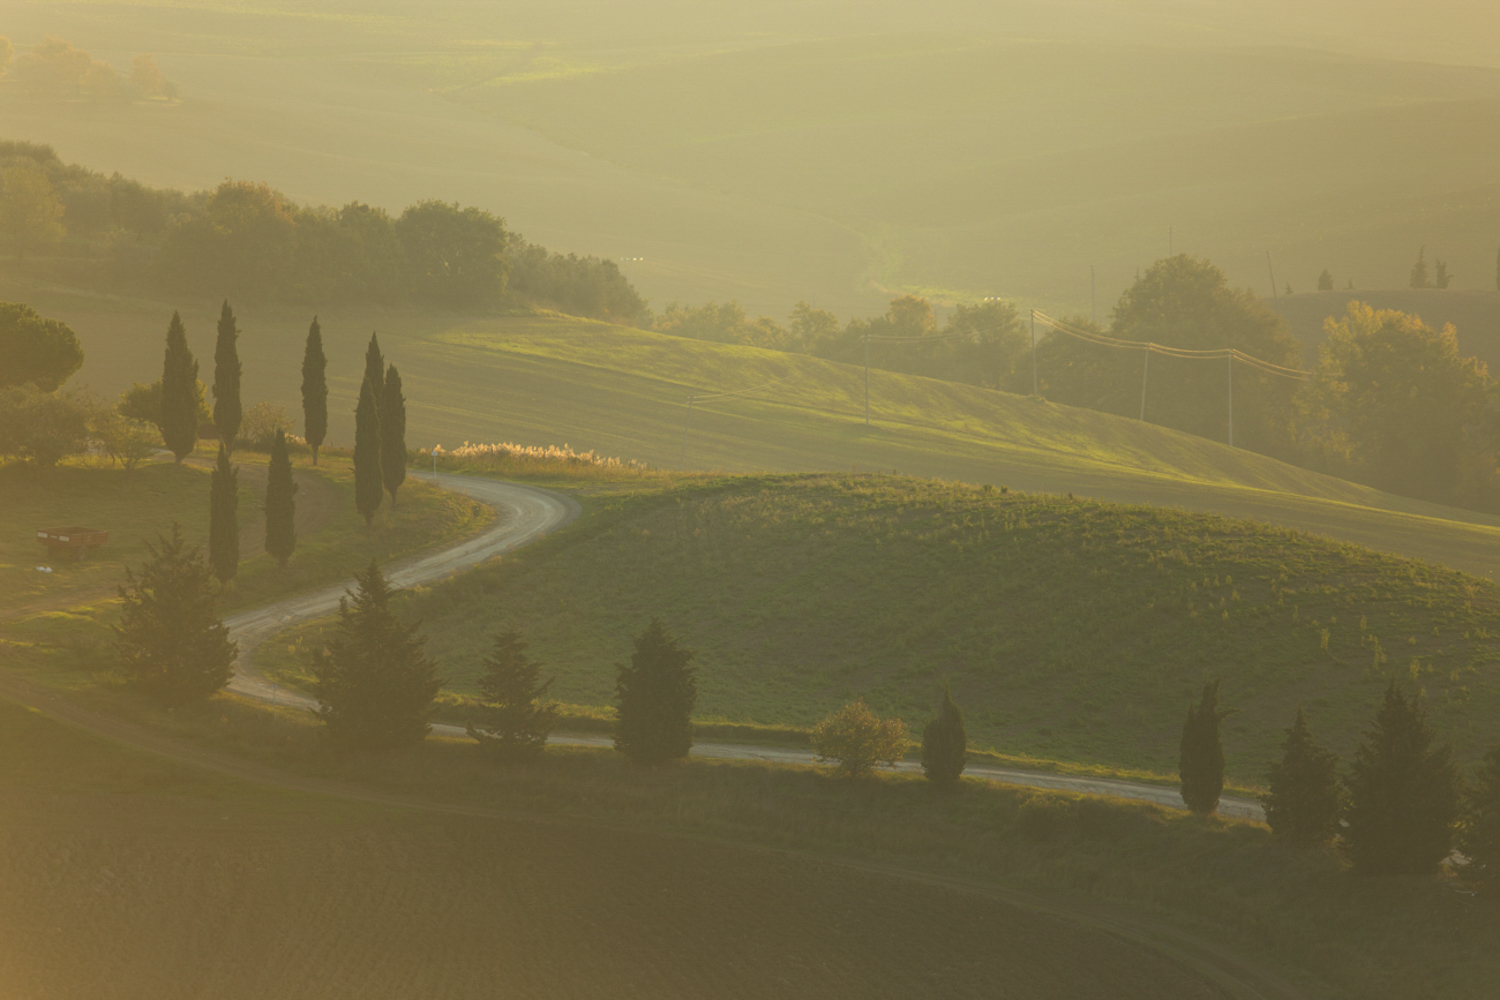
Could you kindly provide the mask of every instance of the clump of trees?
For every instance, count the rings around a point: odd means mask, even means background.
[[[61,38],[49,36],[12,62],[13,48],[9,40],[0,37],[0,75],[13,81],[26,94],[34,98],[58,101],[105,102],[160,98],[173,100],[177,95],[177,86],[166,79],[151,54],[138,54],[133,57],[129,74],[122,74],[112,66]]]
[[[852,778],[866,774],[878,764],[894,766],[904,755],[910,743],[905,722],[898,717],[881,717],[861,699],[828,714],[815,725],[811,734],[811,745],[820,761],[833,763],[840,773]]]
[[[147,543],[150,556],[138,575],[127,569],[126,582],[118,590],[124,605],[119,622],[114,628],[122,672],[130,685],[163,704],[176,705],[205,699],[223,688],[231,679],[238,648],[214,610],[216,591],[209,568],[196,547],[189,548],[181,537],[180,527],[174,523],[170,538],[159,537],[156,544]]]

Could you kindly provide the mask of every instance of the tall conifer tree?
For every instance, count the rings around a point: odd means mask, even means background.
[[[928,723],[923,732],[921,761],[926,777],[934,782],[947,783],[957,781],[966,766],[967,752],[967,740],[962,714],[952,697],[950,684],[945,683],[938,715]]]
[[[209,562],[215,576],[224,584],[236,577],[239,558],[239,531],[237,519],[238,486],[237,469],[231,467],[227,450],[221,441],[217,461],[211,477],[211,492],[209,546]]]
[[[1212,815],[1217,809],[1224,782],[1224,759],[1220,732],[1222,719],[1227,715],[1218,708],[1218,680],[1205,684],[1198,706],[1190,705],[1181,740],[1179,768],[1182,798],[1190,810],[1201,815]]]
[[[1395,679],[1391,680],[1373,726],[1356,752],[1348,782],[1349,800],[1342,845],[1357,871],[1372,875],[1418,875],[1434,873],[1452,850],[1460,804],[1458,775],[1448,745],[1436,746],[1417,693],[1408,696]]]
[[[157,545],[146,544],[151,557],[138,576],[127,568],[125,584],[118,589],[125,607],[114,629],[123,670],[129,683],[166,705],[205,699],[224,687],[232,677],[237,645],[214,610],[215,596],[209,569],[196,548],[187,549],[175,522],[170,540],[159,536]]]
[[[370,381],[375,393],[377,407],[383,396],[384,368],[384,359],[379,347],[377,334],[373,332],[367,347],[366,360],[365,379]]]
[[[617,715],[614,737],[614,748],[636,762],[653,764],[687,756],[692,744],[691,712],[696,700],[695,668],[688,666],[695,653],[681,648],[659,619],[653,618],[644,633],[633,641],[635,648],[630,664],[618,666],[617,691]]]
[[[312,452],[313,464],[317,466],[319,449],[325,439],[327,428],[327,406],[326,357],[324,353],[319,321],[315,315],[309,329],[302,366],[302,381],[301,390],[304,414],[304,437]]]
[[[279,566],[285,566],[296,545],[295,522],[295,495],[299,487],[294,481],[284,430],[278,429],[270,451],[265,505],[266,525],[265,548],[278,562]]]
[[[467,725],[468,735],[478,741],[484,751],[502,760],[526,760],[540,754],[556,721],[557,711],[553,705],[540,702],[554,680],[540,681],[538,663],[526,654],[527,645],[518,631],[511,629],[496,635],[491,654],[484,662],[484,672],[479,683],[480,694],[488,704],[480,719]]]
[[[367,377],[362,385],[356,412],[354,457],[355,497],[357,509],[370,526],[383,498],[384,489],[381,466],[381,442],[379,417],[374,386]]]
[[[1286,731],[1281,760],[1271,768],[1268,793],[1263,800],[1268,824],[1275,835],[1293,846],[1314,847],[1329,844],[1337,834],[1342,803],[1337,768],[1338,756],[1314,743],[1303,711],[1299,706],[1293,726]]]
[[[238,332],[236,319],[227,300],[223,304],[218,325],[215,351],[214,400],[214,423],[225,449],[232,453],[242,417],[240,387],[242,368],[237,351]]]
[[[179,464],[195,448],[198,434],[198,406],[197,393],[198,365],[187,345],[184,325],[178,312],[174,312],[167,335],[162,378],[161,427],[164,442]]]
[[[407,449],[405,436],[406,426],[405,398],[402,392],[402,382],[397,368],[392,363],[386,372],[380,409],[383,485],[390,495],[393,509],[397,501],[397,491],[406,478]]]
[[[389,606],[391,590],[374,561],[357,578],[357,592],[341,601],[337,636],[327,650],[315,655],[313,693],[320,703],[315,713],[329,726],[330,734],[347,744],[376,749],[393,747],[419,741],[428,733],[432,701],[444,683],[424,651],[418,624],[403,625]]]

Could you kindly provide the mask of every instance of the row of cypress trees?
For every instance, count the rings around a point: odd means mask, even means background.
[[[226,300],[222,305],[215,344],[212,416],[220,447],[211,476],[208,566],[222,584],[235,578],[240,558],[238,511],[239,468],[230,464],[243,418],[241,389],[242,369],[237,343],[240,333],[234,311]],[[178,312],[174,312],[168,331],[163,367],[160,426],[164,441],[179,463],[194,450],[199,434],[197,385],[199,366],[187,344],[185,327]],[[266,523],[265,548],[283,567],[295,549],[295,495],[299,488],[293,479],[286,434],[279,430],[271,446],[265,502]],[[320,330],[314,317],[303,367],[303,397],[305,424],[314,459],[326,433],[326,383]]]
[[[1476,784],[1466,792],[1449,744],[1440,744],[1428,724],[1419,693],[1409,692],[1394,677],[1346,775],[1340,776],[1338,755],[1316,743],[1301,707],[1285,736],[1281,757],[1269,771],[1269,791],[1263,799],[1268,824],[1277,837],[1292,846],[1310,848],[1337,843],[1357,871],[1378,875],[1423,875],[1432,873],[1459,847],[1471,860],[1462,869],[1465,879],[1490,891],[1500,891],[1500,745],[1488,754]],[[1225,776],[1220,724],[1230,713],[1218,707],[1218,682],[1206,683],[1198,704],[1190,706],[1182,734],[1180,764],[1181,792],[1190,810],[1206,815],[1216,812]]]
[[[393,509],[397,503],[397,491],[405,481],[407,460],[405,399],[400,375],[395,365],[385,366],[376,334],[372,333],[366,355],[366,366],[356,411],[354,462],[356,507],[370,526],[385,494],[389,493]]]

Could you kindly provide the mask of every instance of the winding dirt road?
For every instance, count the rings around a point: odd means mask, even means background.
[[[441,474],[434,479],[439,486],[464,493],[498,509],[497,525],[482,535],[461,544],[394,565],[387,574],[394,588],[409,587],[441,578],[528,543],[570,522],[581,511],[575,500],[549,491],[485,478]],[[283,690],[253,671],[253,651],[258,644],[285,627],[335,611],[352,581],[225,618],[233,638],[239,642],[241,659],[229,690],[263,701],[313,707],[314,701],[300,692]],[[971,763],[965,774],[1002,783],[1148,801],[1174,808],[1186,808],[1175,788],[1119,780],[1021,771]],[[816,756],[808,750],[725,743],[695,743],[691,753],[701,757],[801,764],[816,763]],[[1219,814],[1235,818],[1264,820],[1263,807],[1248,799],[1221,798]],[[610,739],[587,735],[555,734],[549,742],[570,745],[609,746]],[[463,728],[439,724],[432,728],[442,736],[465,736]],[[919,765],[909,761],[897,765],[897,770],[916,771]],[[413,477],[434,481],[433,475],[412,473]]]

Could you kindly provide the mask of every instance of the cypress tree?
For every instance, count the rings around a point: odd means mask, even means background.
[[[1276,836],[1297,847],[1318,847],[1332,842],[1337,834],[1342,801],[1337,771],[1338,756],[1314,743],[1303,710],[1299,706],[1293,726],[1286,731],[1281,760],[1270,769],[1268,794],[1263,799],[1268,824]]]
[[[241,422],[242,414],[240,387],[242,368],[237,351],[238,324],[227,300],[223,304],[217,331],[213,393],[215,401],[213,412],[215,426],[226,450],[232,452]]]
[[[266,525],[265,550],[275,558],[280,566],[285,566],[296,545],[295,522],[295,495],[299,487],[293,480],[291,465],[284,430],[278,429],[270,451],[265,505]]]
[[[239,532],[237,520],[238,485],[236,468],[230,467],[228,451],[221,441],[216,465],[212,473],[209,542],[209,562],[215,576],[224,584],[236,577],[239,558]]]
[[[407,453],[405,436],[406,424],[405,400],[402,391],[402,383],[397,369],[393,364],[389,367],[384,380],[380,410],[383,485],[391,497],[393,509],[397,501],[397,491],[406,478]]]
[[[466,727],[469,735],[480,743],[481,749],[501,760],[527,760],[540,754],[556,721],[556,708],[550,704],[539,704],[554,680],[539,682],[539,664],[526,655],[527,645],[518,631],[512,629],[496,635],[491,653],[484,663],[484,673],[479,682],[480,694],[488,704],[477,724],[470,722]]]
[[[967,742],[962,713],[952,698],[950,685],[945,683],[938,715],[927,724],[923,732],[921,761],[926,777],[934,782],[951,783],[957,780],[966,766]]]
[[[1461,870],[1462,881],[1473,891],[1487,899],[1500,898],[1500,744],[1488,751],[1476,783],[1472,787],[1469,795],[1460,848],[1469,861]]]
[[[327,404],[326,359],[323,349],[320,324],[315,316],[309,328],[302,366],[302,381],[301,390],[304,414],[304,436],[312,452],[313,465],[317,465],[319,448],[325,439],[327,427]]]
[[[146,543],[151,557],[137,576],[127,568],[125,585],[118,587],[125,606],[115,630],[117,648],[128,683],[155,699],[169,705],[205,699],[225,686],[232,676],[238,646],[214,611],[215,596],[209,569],[197,548],[185,548],[179,525],[174,523],[170,540],[159,536],[157,545]]]
[[[370,526],[383,498],[383,486],[381,466],[381,446],[379,417],[374,388],[367,377],[362,386],[356,411],[354,467],[356,508]]]
[[[638,763],[654,764],[687,756],[692,744],[691,712],[696,700],[695,668],[688,666],[695,653],[681,648],[659,619],[653,618],[644,632],[634,640],[635,648],[629,665],[619,665],[616,690],[617,716],[614,735],[614,748]]]
[[[178,312],[174,311],[167,334],[162,381],[161,412],[161,428],[164,441],[179,463],[195,449],[198,433],[198,416],[197,389],[198,365],[186,343],[185,329]]]
[[[1451,852],[1460,805],[1458,776],[1447,745],[1436,747],[1417,693],[1408,696],[1395,679],[1391,680],[1373,726],[1356,752],[1347,784],[1350,801],[1341,843],[1356,870],[1368,875],[1420,875],[1433,873]]]
[[[365,379],[370,382],[374,390],[374,395],[377,407],[383,396],[384,362],[379,346],[377,335],[373,332],[367,347],[366,360]]]
[[[418,624],[403,625],[388,605],[392,592],[374,560],[357,578],[357,592],[341,600],[337,636],[325,651],[320,651],[313,659],[314,686],[311,691],[320,702],[316,712],[334,738],[349,745],[374,749],[389,748],[420,741],[428,732],[432,701],[444,683],[424,651]]]
[[[1219,681],[1205,684],[1198,706],[1190,705],[1182,733],[1179,771],[1183,801],[1193,812],[1206,816],[1215,813],[1222,793],[1224,778],[1224,760],[1220,732],[1222,719],[1229,713],[1219,711],[1217,698]]]

